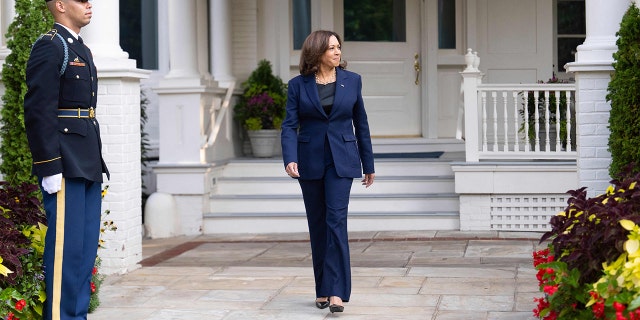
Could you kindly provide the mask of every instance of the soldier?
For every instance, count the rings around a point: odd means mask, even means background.
[[[109,174],[101,153],[100,133],[95,111],[97,99],[97,74],[90,50],[85,46],[79,34],[81,29],[90,22],[92,15],[92,4],[87,0],[44,0],[55,21],[54,27],[34,43],[27,65],[26,74],[27,91],[24,106],[26,132],[33,160],[33,172],[39,179],[48,223],[43,264],[45,269],[46,297],[43,319],[87,319],[91,291],[90,282],[97,253],[100,230],[101,206],[101,185],[104,173]]]

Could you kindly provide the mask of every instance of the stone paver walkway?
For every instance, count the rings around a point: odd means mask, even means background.
[[[309,244],[307,234],[232,235],[184,237],[143,241],[143,256],[142,267],[127,274],[107,277],[101,288],[101,307],[89,316],[89,320],[183,320],[309,319],[402,320],[499,320],[532,319],[533,298],[539,296],[531,252],[543,246],[537,244],[541,233],[500,232],[417,231],[413,232],[360,232],[350,234],[353,290],[350,302],[345,304],[345,313],[331,314],[327,309],[321,310],[314,307],[314,287]]]

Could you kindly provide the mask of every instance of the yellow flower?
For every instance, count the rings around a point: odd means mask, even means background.
[[[622,219],[621,221],[620,219],[620,223],[623,228],[629,231],[632,231],[636,226],[634,222],[630,220],[626,219]]]
[[[607,189],[606,188],[606,193],[607,195],[611,195],[614,194],[615,190],[613,185],[609,185]]]
[[[631,239],[624,242],[624,248],[627,253],[629,253],[630,256],[635,254],[638,250],[640,247],[640,241],[639,241],[635,239]]]
[[[3,260],[0,256],[0,275],[7,276],[9,276],[7,275],[14,272],[12,271],[3,265],[2,264]]]
[[[103,199],[106,195],[109,187],[108,185],[106,186],[102,189],[101,194],[101,195]]]

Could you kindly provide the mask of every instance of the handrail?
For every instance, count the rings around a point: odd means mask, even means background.
[[[573,134],[576,126],[575,93],[576,89],[575,84],[561,83],[501,84],[482,84],[483,73],[476,67],[478,59],[475,53],[470,52],[464,57],[468,67],[461,72],[463,93],[466,161],[477,162],[481,160],[565,160],[576,159],[577,155]]]
[[[209,147],[213,145],[216,140],[229,106],[235,87],[236,82],[232,80],[226,91],[225,97],[222,103],[218,109],[213,106],[210,109],[210,119],[208,128],[211,128],[211,132],[207,136],[207,138],[204,143],[202,147]],[[213,127],[211,127],[210,123],[214,123]],[[216,99],[213,99],[215,104]],[[217,110],[220,110],[217,112],[217,116],[216,114]]]

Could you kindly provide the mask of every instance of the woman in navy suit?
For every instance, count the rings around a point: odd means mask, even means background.
[[[362,81],[358,74],[344,70],[341,58],[341,39],[335,32],[320,30],[310,34],[303,43],[300,61],[300,75],[289,81],[286,114],[281,133],[283,157],[286,172],[290,177],[298,179],[302,191],[308,223],[316,288],[316,307],[323,309],[329,307],[331,312],[343,312],[343,302],[349,302],[351,290],[351,277],[347,225],[347,216],[350,191],[354,178],[361,178],[364,172],[362,184],[367,187],[371,186],[375,179],[373,154],[368,122],[361,93]]]

